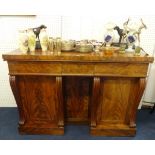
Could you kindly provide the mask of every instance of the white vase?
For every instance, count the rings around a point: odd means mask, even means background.
[[[28,45],[30,52],[34,52],[35,51],[36,41],[36,37],[32,29],[29,29],[28,32]]]
[[[126,39],[127,40],[128,48],[127,47],[126,52],[133,52],[136,50],[133,49],[133,45],[134,46],[137,39],[137,38],[134,34],[133,32],[129,32]]]
[[[26,31],[24,29],[23,31],[19,31],[19,48],[21,52],[25,54],[26,53],[28,52],[28,36]]]
[[[111,46],[112,43],[114,38],[114,30],[115,24],[113,23],[107,23],[105,27],[106,27],[106,31],[104,37],[104,42],[105,42],[107,47]]]
[[[47,33],[45,29],[41,29],[39,36],[40,42],[41,47],[43,52],[47,51],[48,49],[48,37]]]
[[[104,41],[106,44],[106,46],[111,46],[112,42],[113,42],[114,36],[113,30],[107,30],[107,31],[104,36]]]

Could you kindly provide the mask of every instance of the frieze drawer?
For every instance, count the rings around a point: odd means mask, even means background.
[[[94,70],[94,74],[98,76],[102,75],[107,76],[113,76],[130,77],[146,77],[147,74],[148,64],[142,63],[141,64],[135,63],[129,64],[131,63],[98,63],[97,65],[96,63]]]
[[[87,63],[89,64],[84,63],[86,64],[82,63],[64,63],[66,64],[62,64],[62,75],[93,75],[94,69],[94,65],[92,64]]]
[[[45,62],[10,62],[8,63],[9,67],[9,71],[10,75],[57,75],[61,74],[61,64],[57,63]]]

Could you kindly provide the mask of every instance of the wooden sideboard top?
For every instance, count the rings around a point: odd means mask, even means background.
[[[75,51],[69,52],[61,52],[61,54],[60,55],[50,54],[52,53],[48,51],[46,52],[42,52],[41,50],[37,50],[33,53],[28,53],[24,54],[20,51],[18,49],[2,55],[3,59],[7,61],[61,61],[80,62],[78,61],[83,62],[135,62],[146,63],[153,62],[154,58],[151,56],[147,55],[144,53],[143,53],[139,56],[134,56],[134,54],[133,53],[129,53],[121,54],[117,52],[116,52],[112,55],[107,55],[103,53],[105,52],[100,52],[99,54],[92,52],[87,53],[73,52]]]

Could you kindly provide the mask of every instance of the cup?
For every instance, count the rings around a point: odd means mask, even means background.
[[[125,53],[126,45],[124,44],[120,44],[120,46],[119,53],[124,54]]]
[[[134,55],[139,56],[141,51],[141,47],[140,46],[136,46]]]
[[[105,47],[103,50],[105,55],[113,55],[114,51],[114,48],[112,47]]]
[[[52,37],[49,38],[48,47],[49,50],[52,54],[54,51],[54,41]]]
[[[56,39],[56,46],[57,54],[60,55],[61,53],[61,39],[62,38],[58,37]]]

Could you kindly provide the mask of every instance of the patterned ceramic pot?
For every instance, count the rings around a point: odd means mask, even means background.
[[[30,52],[34,52],[35,51],[36,43],[36,37],[32,29],[29,29],[28,32],[28,45]]]
[[[39,36],[41,47],[43,52],[47,51],[48,49],[48,36],[46,30],[47,29],[41,29]]]
[[[23,31],[19,31],[19,48],[22,53],[27,53],[28,51],[28,36],[26,30],[21,30]]]

